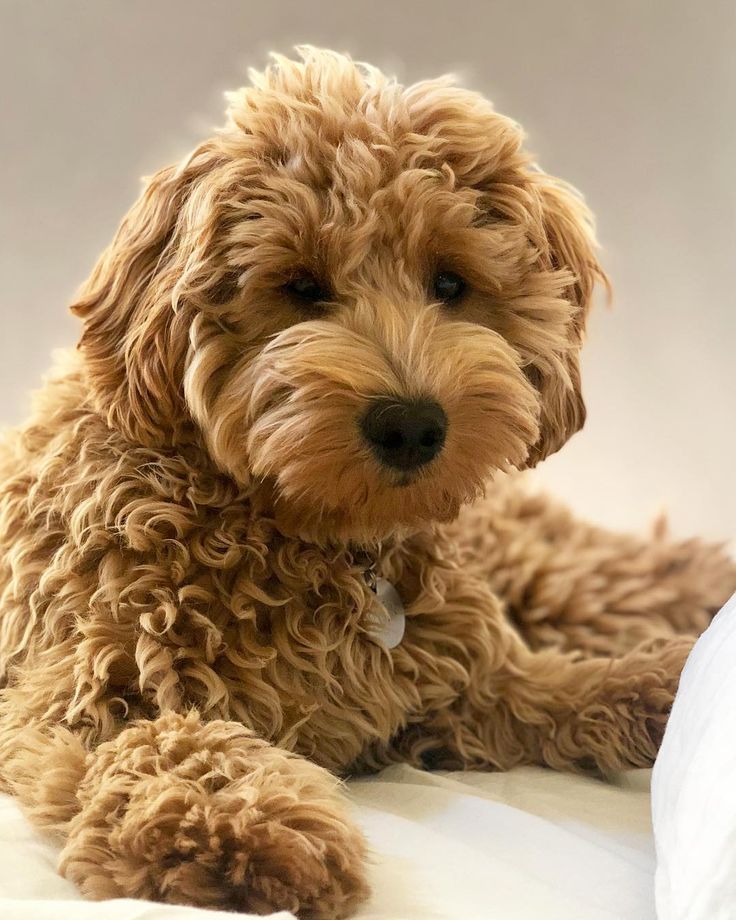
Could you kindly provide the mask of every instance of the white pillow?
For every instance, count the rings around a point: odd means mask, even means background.
[[[734,594],[697,642],[686,663],[652,779],[652,812],[658,863],[656,873],[656,901],[659,920],[734,920],[736,916],[736,598]]]

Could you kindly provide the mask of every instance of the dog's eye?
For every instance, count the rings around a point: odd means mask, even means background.
[[[313,275],[305,273],[292,278],[284,287],[285,291],[292,296],[306,303],[313,304],[324,300],[329,299],[329,294],[325,287]]]
[[[450,303],[456,301],[462,296],[466,289],[466,283],[458,274],[448,271],[443,271],[436,274],[432,282],[433,294],[436,299],[445,303]]]

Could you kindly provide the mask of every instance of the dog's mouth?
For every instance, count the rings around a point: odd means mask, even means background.
[[[398,492],[404,492],[423,482],[427,482],[431,477],[431,469],[425,468],[418,471],[394,471],[381,468],[378,474],[381,484],[389,490],[395,490]]]

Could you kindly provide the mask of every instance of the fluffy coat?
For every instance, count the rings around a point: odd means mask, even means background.
[[[344,918],[367,896],[364,841],[350,819],[335,778],[400,760],[423,766],[506,769],[524,763],[597,772],[652,764],[691,641],[736,585],[736,567],[721,549],[697,541],[671,542],[660,528],[648,541],[591,527],[525,485],[521,471],[559,448],[584,422],[577,358],[594,285],[602,275],[588,210],[572,188],[540,171],[523,150],[521,130],[480,97],[439,79],[406,88],[341,55],[304,48],[300,62],[281,58],[231,98],[227,126],[184,161],[153,176],[72,307],[83,323],[82,339],[38,395],[28,424],[6,435],[0,458],[0,784],[19,798],[35,822],[64,838],[61,870],[92,898],[131,896],[260,912],[289,908],[303,918]],[[357,421],[374,399],[436,399],[448,418],[447,441],[436,459],[411,474],[383,468],[362,438]],[[372,635],[377,608],[367,571],[392,581],[407,607],[406,636],[392,651]],[[467,283],[458,302],[439,303],[431,279],[449,269]],[[306,278],[319,296],[303,299],[294,281]]]

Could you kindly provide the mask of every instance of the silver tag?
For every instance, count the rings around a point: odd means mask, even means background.
[[[402,601],[394,585],[386,579],[380,577],[376,579],[375,588],[376,604],[379,609],[368,618],[372,628],[369,631],[369,635],[389,649],[397,647],[402,640],[405,632],[405,613]]]

